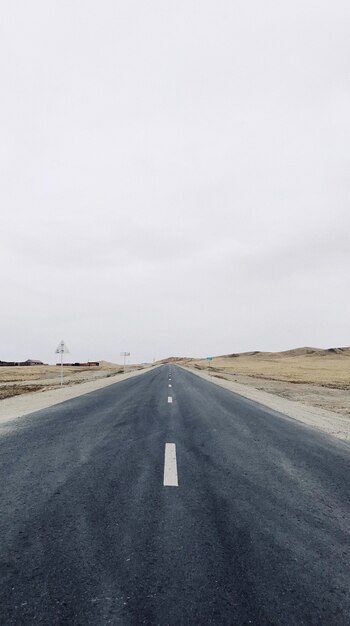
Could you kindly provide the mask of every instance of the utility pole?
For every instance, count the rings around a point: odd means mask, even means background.
[[[123,356],[124,360],[124,375],[126,372],[126,357],[130,356],[130,352],[121,352],[120,355]]]

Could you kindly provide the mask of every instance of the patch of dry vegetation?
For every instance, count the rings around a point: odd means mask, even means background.
[[[211,363],[212,373],[238,374],[262,379],[300,384],[305,383],[346,390],[350,390],[350,348],[327,350],[321,350],[310,348],[304,348],[277,353],[244,353],[233,355],[215,357]],[[205,359],[191,360],[187,363],[199,369],[208,369],[208,363]]]
[[[0,399],[35,391],[42,391],[56,388],[60,386],[60,367],[55,365],[42,365],[38,366],[8,366],[0,367]],[[103,363],[99,366],[76,367],[70,366],[65,366],[64,370],[63,385],[69,385],[76,384],[117,375],[123,372],[123,368],[119,364]]]
[[[301,403],[315,407],[330,410],[350,418],[350,348],[338,348],[326,350],[314,348],[300,348],[283,352],[251,352],[215,357],[211,362],[210,371],[213,376],[236,382]],[[208,371],[208,361],[204,359],[179,359],[179,364],[198,370]]]
[[[39,391],[43,389],[42,385],[9,384],[7,385],[0,386],[0,400],[18,395],[35,391]]]

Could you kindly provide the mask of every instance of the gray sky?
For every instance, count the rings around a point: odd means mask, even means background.
[[[253,349],[276,350],[306,345],[326,347],[350,344],[349,286],[350,264],[350,36],[350,3],[346,0],[274,0],[197,0],[20,1],[3,3],[0,30],[1,87],[0,110],[1,217],[0,240],[1,293],[0,359],[38,358],[54,363],[54,351],[61,337],[69,344],[71,360],[100,359],[120,361],[120,350],[131,350],[132,360],[145,361],[170,355],[206,356]]]

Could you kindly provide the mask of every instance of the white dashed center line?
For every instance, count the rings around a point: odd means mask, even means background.
[[[164,473],[163,486],[173,486],[177,487],[178,485],[177,463],[176,458],[176,445],[173,443],[165,443]]]
[[[173,386],[171,385],[170,383],[168,386],[169,388]]]
[[[168,403],[172,403],[172,397],[168,397]]]

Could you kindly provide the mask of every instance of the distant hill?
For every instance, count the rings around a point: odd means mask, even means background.
[[[110,362],[102,360],[100,361],[99,362],[101,367],[121,367],[121,365],[117,363]]]
[[[342,347],[324,349],[312,347],[301,347],[299,348],[291,349],[283,351],[271,352],[249,351],[251,352],[234,353],[222,356],[217,358],[232,358],[245,357],[268,358],[284,357],[317,356],[324,356],[337,355],[350,356],[350,347]]]
[[[350,357],[350,347],[340,347],[324,349],[320,348],[306,346],[287,350],[274,352],[262,351],[251,351],[213,356],[213,365],[220,360],[243,359],[248,359],[254,361],[272,360],[297,357],[322,357],[339,356]],[[179,357],[171,356],[155,362],[154,364],[161,364],[176,363],[185,365],[194,363],[206,362],[207,358],[189,357]]]

